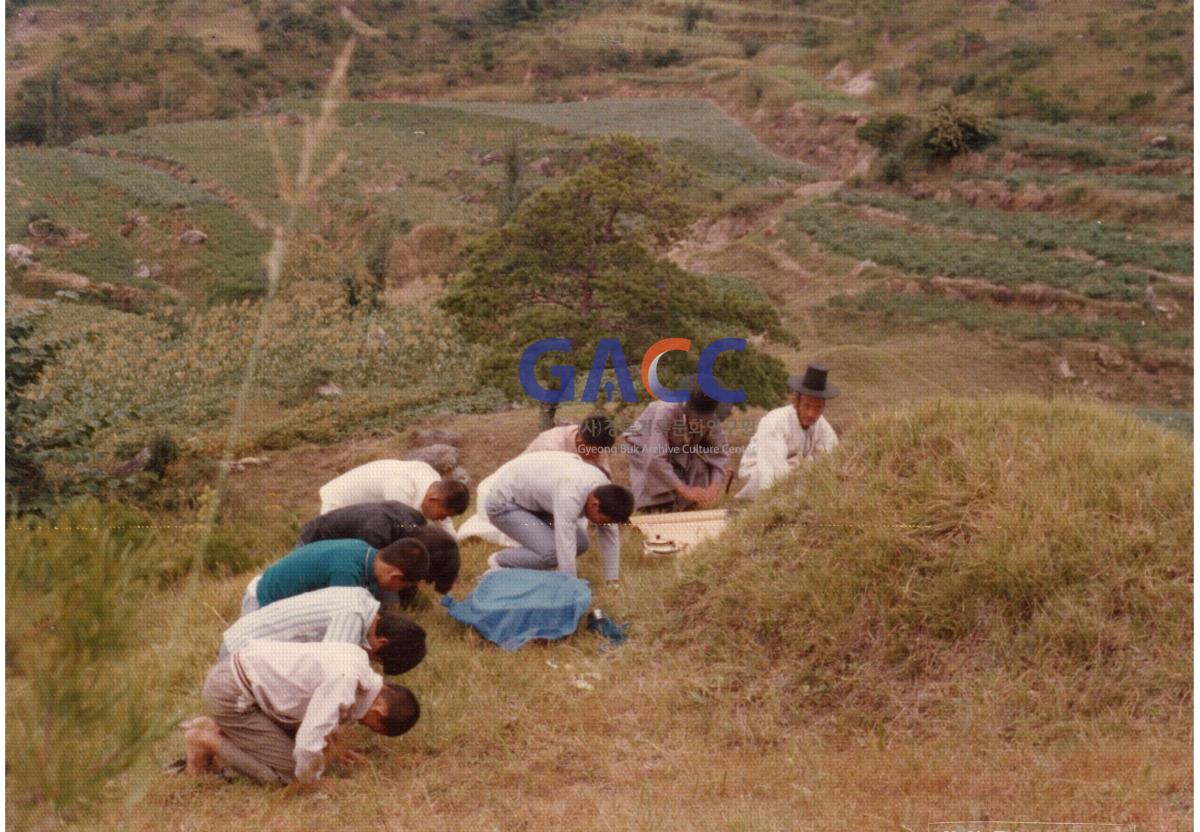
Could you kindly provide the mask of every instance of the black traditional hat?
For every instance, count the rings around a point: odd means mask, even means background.
[[[822,364],[810,364],[803,376],[797,375],[789,376],[788,385],[793,392],[803,395],[826,399],[837,397],[840,391],[838,387],[827,382],[828,369]]]
[[[715,412],[718,402],[703,392],[699,384],[698,376],[694,374],[683,377],[679,382],[679,388],[687,390],[689,394],[684,408],[694,414],[707,416]]]

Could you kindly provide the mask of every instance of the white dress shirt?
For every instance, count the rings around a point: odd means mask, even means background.
[[[338,642],[298,643],[259,640],[248,643],[231,656],[234,676],[241,688],[268,717],[284,725],[297,726],[293,755],[296,762],[295,775],[298,780],[311,782],[319,778],[324,768],[324,752],[329,736],[341,723],[359,719],[365,715],[383,687],[383,677],[371,670],[366,652],[358,646]]]
[[[750,442],[743,453],[738,474],[749,479],[736,496],[741,499],[752,498],[798,466],[801,461],[811,460],[817,453],[828,452],[838,445],[838,439],[833,429],[822,415],[807,430],[801,427],[794,407],[790,404],[770,411],[762,417]]]
[[[577,454],[576,439],[580,431],[579,426],[568,424],[554,427],[540,433],[525,449],[522,454],[546,451],[561,451]],[[609,465],[608,454],[602,454],[592,460],[585,460],[597,466],[611,478],[612,474]]]
[[[429,487],[442,479],[437,471],[428,463],[418,460],[378,460],[352,469],[320,487],[321,515],[349,505],[390,501],[397,501],[419,510]],[[456,532],[449,518],[437,522],[452,535]]]

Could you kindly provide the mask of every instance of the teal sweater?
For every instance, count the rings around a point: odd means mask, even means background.
[[[320,541],[298,547],[265,570],[257,586],[257,600],[264,607],[274,602],[297,595],[333,586],[361,586],[377,595],[378,586],[375,580],[374,565],[377,550],[362,540],[352,539],[334,539]]]

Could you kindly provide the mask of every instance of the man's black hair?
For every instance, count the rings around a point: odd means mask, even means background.
[[[420,625],[404,616],[389,612],[381,612],[375,631],[377,636],[387,639],[387,643],[378,650],[377,657],[382,665],[384,674],[389,675],[396,675],[404,673],[418,665],[426,655],[426,633]]]
[[[470,496],[467,486],[459,480],[448,478],[443,478],[435,484],[435,495],[453,515],[460,515],[466,511],[469,503]]]
[[[616,442],[616,432],[612,423],[608,416],[603,413],[595,413],[586,417],[580,424],[579,433],[585,444],[590,447],[601,448],[611,448]]]
[[[425,546],[429,557],[429,565],[425,580],[433,584],[436,591],[441,594],[449,592],[458,577],[460,569],[460,553],[457,540],[443,528],[437,525],[429,524],[412,529],[408,535],[408,539],[417,540]]]
[[[420,718],[420,706],[414,694],[406,687],[390,682],[385,682],[380,694],[386,706],[386,713],[383,717],[380,733],[390,737],[400,736],[412,728]]]
[[[628,520],[634,508],[634,499],[632,493],[623,486],[612,484],[598,486],[592,493],[599,499],[599,511],[615,523],[622,523]]]
[[[429,554],[425,547],[420,541],[410,538],[404,538],[390,544],[379,551],[377,557],[389,565],[399,568],[403,573],[406,581],[418,581],[425,580],[429,569]]]

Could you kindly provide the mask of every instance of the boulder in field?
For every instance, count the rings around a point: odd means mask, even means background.
[[[151,459],[152,454],[150,447],[144,447],[128,460],[127,460],[118,468],[116,472],[118,476],[129,476],[144,470]]]
[[[6,257],[9,262],[16,266],[30,266],[34,261],[34,252],[29,248],[23,245],[14,243],[9,245],[6,250]]]
[[[436,443],[431,445],[410,450],[401,457],[405,460],[417,460],[426,462],[441,474],[445,476],[458,467],[458,450],[453,446],[441,443]]]
[[[465,436],[460,432],[439,428],[429,428],[416,431],[414,437],[416,444],[423,446],[438,444],[444,444],[461,448]]]
[[[205,243],[209,236],[204,232],[198,229],[188,229],[179,236],[179,241],[187,245],[199,245]]]
[[[857,277],[861,275],[869,269],[876,268],[878,264],[869,258],[861,261],[851,270],[850,275],[852,277]]]
[[[344,392],[340,386],[331,381],[327,381],[315,389],[317,395],[323,398],[329,398],[342,396]]]
[[[543,157],[528,163],[527,170],[531,173],[546,177],[553,176],[553,167],[552,160],[548,157]]]
[[[63,245],[72,246],[80,244],[90,239],[92,235],[68,225],[58,223],[48,218],[42,218],[30,222],[27,227],[29,235],[40,242],[49,245]]]

